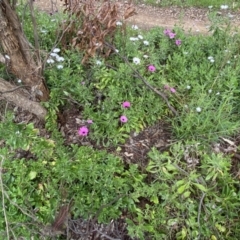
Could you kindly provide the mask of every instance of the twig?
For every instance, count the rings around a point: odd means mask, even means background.
[[[40,223],[36,217],[30,214],[24,210],[17,204],[11,200],[9,196],[6,192],[5,190],[3,193],[3,196],[4,194],[6,198],[7,198],[9,202],[22,212],[24,214],[29,217],[35,222],[38,224],[40,224]]]
[[[2,195],[2,207],[5,221],[6,227],[7,239],[10,240],[9,229],[8,225],[8,221],[5,207],[5,202],[4,191],[2,177],[2,169],[4,158],[2,155],[0,155],[2,159],[1,161],[0,168],[0,183]]]
[[[37,59],[39,63],[40,61],[40,49],[39,38],[37,30],[37,26],[35,14],[34,15],[33,1],[31,0],[29,0],[29,6],[31,18],[33,26],[34,39],[35,45],[35,50],[37,53]]]
[[[19,86],[10,90],[2,92],[0,90],[0,94],[3,95],[4,94],[13,92],[21,88],[28,87],[30,86],[22,85],[20,86]]]
[[[71,28],[71,25],[73,21],[72,19],[69,24],[61,34],[60,35],[60,31],[58,34],[51,50],[47,55],[43,61],[42,64],[42,69],[41,67],[42,72],[42,74],[45,68],[45,66],[50,55],[54,48],[55,49],[56,47],[62,39],[69,28]]]
[[[99,233],[106,238],[110,240],[122,240],[118,238],[117,239],[115,238],[113,238],[103,233],[97,229],[95,231]]]
[[[171,111],[177,116],[178,116],[178,112],[172,107],[167,98],[165,94],[162,92],[158,90],[149,84],[145,78],[133,67],[132,66],[129,62],[127,58],[116,52],[116,54],[122,58],[136,75],[138,78],[142,80],[144,84],[154,92],[160,96],[162,97]],[[115,51],[115,48],[110,44],[106,42],[104,42],[105,45],[110,48],[114,51]]]
[[[52,229],[54,232],[59,231],[61,231],[63,227],[63,226],[66,221],[68,217],[69,212],[72,205],[72,204],[71,200],[70,203],[62,206],[61,207],[59,211],[59,212],[55,218],[54,222],[52,224]]]
[[[128,195],[129,194],[120,194],[120,195],[114,198],[110,203],[102,205],[98,210],[93,219],[92,225],[89,231],[89,228],[88,231],[91,232],[95,231],[92,227],[96,222],[98,218],[99,215],[103,209],[107,207],[112,206],[112,204],[119,200],[121,198]]]
[[[199,227],[199,232],[198,239],[200,239],[201,235],[201,231],[200,218],[202,205],[204,198],[206,194],[207,193],[203,193],[199,203],[198,210],[198,215],[197,220]]]
[[[57,1],[55,1],[51,0],[51,11],[53,15],[54,11],[53,7],[54,9],[54,5],[56,9],[55,12],[58,12],[57,3]]]
[[[102,205],[97,212],[94,217],[93,221],[95,222],[98,218],[99,215],[103,209],[107,207],[112,206],[112,204],[116,202],[121,198],[126,196],[129,194],[120,194],[120,195],[114,198],[110,203]]]

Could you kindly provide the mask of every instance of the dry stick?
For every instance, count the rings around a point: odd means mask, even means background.
[[[109,206],[110,206],[121,198],[129,195],[127,194],[121,194],[119,195],[113,199],[110,203],[102,205],[98,210],[93,219],[93,221],[92,225],[94,225],[95,224],[97,220],[99,215],[103,209]],[[90,232],[98,231],[97,229],[93,229],[91,225]],[[113,240],[117,240],[119,239],[115,239]]]
[[[37,30],[37,25],[35,15],[34,16],[33,1],[31,0],[29,0],[29,4],[30,12],[31,17],[33,26],[34,37],[35,45],[35,49],[37,52],[37,58],[39,62],[40,60],[40,49],[39,38]]]
[[[201,235],[201,228],[200,221],[201,209],[204,198],[206,194],[207,193],[203,193],[199,203],[198,211],[198,215],[197,220],[199,226],[199,230],[198,239],[200,239]]]
[[[122,240],[118,238],[117,239],[115,238],[113,238],[107,235],[96,229],[95,231],[96,231],[106,238],[110,240]]]
[[[57,0],[55,2],[52,0],[51,1],[51,11],[53,15],[54,11],[53,7],[54,8],[53,6],[55,6],[56,9],[55,12],[58,12],[57,4]]]
[[[155,88],[149,84],[145,78],[134,68],[132,66],[129,62],[127,58],[126,57],[121,55],[122,54],[117,53],[127,64],[136,75],[136,76],[144,82],[144,84],[154,92],[163,98],[170,110],[177,116],[178,116],[178,112],[171,106],[165,94]],[[110,48],[114,51],[116,52],[114,47],[110,44],[106,42],[104,42],[105,45]]]
[[[5,190],[3,193],[3,194],[9,201],[9,202],[22,212],[23,214],[29,217],[36,223],[40,225],[41,225],[37,218],[35,216],[28,213],[24,210],[17,204],[11,200],[9,196],[6,192]]]
[[[4,216],[6,227],[7,239],[10,239],[9,230],[7,216],[5,208],[5,202],[4,191],[2,177],[2,169],[4,157],[1,155],[0,155],[2,159],[1,161],[0,168],[0,181],[2,196],[2,205]]]
[[[4,94],[13,92],[21,88],[29,87],[30,86],[22,85],[20,86],[19,86],[10,90],[2,92],[0,90],[0,94],[4,95],[2,94]]]

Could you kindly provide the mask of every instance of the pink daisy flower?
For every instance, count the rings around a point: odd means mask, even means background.
[[[128,120],[126,116],[122,116],[121,115],[120,120],[122,123],[126,123]]]
[[[178,38],[175,42],[177,46],[180,46],[181,44],[181,40],[179,39]]]
[[[148,69],[150,72],[155,72],[156,71],[156,67],[152,65],[150,65],[149,64]]]
[[[170,32],[168,36],[169,36],[170,39],[172,39],[177,35],[174,33]]]
[[[166,34],[168,37],[171,32],[171,30],[169,29],[165,29],[164,32],[165,36]]]
[[[122,103],[122,107],[127,108],[129,108],[131,106],[130,102],[126,101]]]
[[[81,136],[87,136],[89,131],[87,127],[85,126],[81,127],[80,127],[78,131],[78,134]]]
[[[170,90],[172,93],[176,93],[176,92],[175,88],[170,88]]]

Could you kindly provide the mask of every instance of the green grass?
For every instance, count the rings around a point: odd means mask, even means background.
[[[6,239],[7,229],[11,238],[39,239],[39,230],[52,223],[57,210],[62,203],[73,202],[71,217],[75,219],[81,217],[85,219],[97,217],[99,223],[108,223],[113,219],[119,219],[125,211],[129,235],[141,240],[149,236],[154,240],[162,240],[225,239],[240,240],[239,218],[240,200],[238,162],[233,162],[232,155],[240,148],[234,145],[240,129],[239,110],[240,84],[239,32],[233,35],[229,28],[223,28],[221,17],[212,16],[212,34],[207,36],[186,33],[179,27],[170,30],[177,35],[172,39],[166,33],[166,29],[154,28],[147,32],[118,25],[113,44],[118,51],[112,52],[109,57],[103,58],[100,54],[90,59],[86,65],[81,64],[85,52],[57,45],[62,50],[58,54],[64,57],[64,61],[47,64],[44,75],[50,90],[50,100],[43,104],[48,110],[45,127],[49,136],[41,136],[38,129],[31,123],[15,123],[13,112],[4,110],[0,124],[1,146],[0,150],[1,190],[0,239]],[[125,164],[118,153],[131,133],[142,131],[145,127],[153,125],[159,121],[167,122],[171,126],[172,138],[167,149],[160,151],[153,147],[149,150],[147,167],[139,168],[137,164]],[[58,126],[57,113],[71,107],[81,109],[82,120],[92,119],[94,124],[88,125],[89,133],[87,137],[76,136],[83,141],[90,139],[98,148],[73,144],[67,146]],[[48,14],[38,13],[39,36],[41,47],[44,51],[50,51],[54,43],[59,20],[52,22]],[[24,29],[27,36],[32,41],[32,29],[29,15],[25,14]],[[163,98],[152,90],[157,90],[165,94],[169,105],[173,107],[178,114],[173,113]],[[18,157],[20,152],[30,152],[31,159],[24,156]],[[130,108],[122,108],[123,101],[131,102]],[[125,124],[119,121],[120,116],[126,116],[128,120]],[[153,65],[156,69],[149,72],[148,65]],[[221,144],[226,151],[221,151],[217,144]],[[177,39],[182,41],[180,45],[175,44]],[[6,76],[2,67],[2,77]],[[60,21],[65,16],[58,16]],[[84,124],[79,123],[78,129]],[[49,239],[46,235],[43,239]]]

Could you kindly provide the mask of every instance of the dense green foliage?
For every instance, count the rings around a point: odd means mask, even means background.
[[[118,50],[112,53],[108,59],[101,59],[97,56],[86,65],[81,65],[82,54],[75,50],[61,50],[60,54],[64,61],[46,64],[45,77],[51,92],[51,100],[43,104],[48,110],[46,128],[49,133],[49,138],[42,136],[33,124],[15,123],[13,115],[10,111],[5,113],[0,124],[1,145],[0,152],[1,189],[0,194],[2,199],[0,211],[0,238],[6,239],[6,229],[10,230],[10,237],[29,239],[33,237],[40,240],[39,228],[52,222],[57,208],[62,201],[74,202],[71,212],[73,218],[82,217],[86,219],[97,216],[99,222],[106,223],[121,216],[123,211],[127,212],[127,219],[129,235],[141,239],[145,239],[146,234],[152,239],[229,239],[236,240],[240,238],[239,219],[240,200],[239,183],[239,175],[232,165],[231,154],[214,151],[212,144],[238,134],[240,125],[239,114],[240,80],[239,33],[216,25],[219,21],[213,16],[212,34],[205,36],[187,33],[176,27],[173,31],[177,35],[172,39],[167,36],[162,28],[156,28],[146,32],[129,27],[124,35],[120,26],[115,38],[114,47]],[[149,162],[145,169],[139,169],[136,164],[125,165],[118,152],[122,145],[132,132],[138,132],[160,120],[164,120],[172,126],[173,139],[168,149],[162,152],[155,148],[151,149],[148,155]],[[57,112],[75,104],[80,108],[83,119],[93,119],[87,137],[106,150],[98,150],[88,146],[66,145],[57,125]],[[58,26],[58,19],[39,12],[37,16],[42,50],[52,51]],[[175,116],[161,97],[146,86],[138,75],[143,77],[150,85],[166,94],[169,102],[179,113]],[[25,12],[23,25],[27,36],[33,42],[29,15]],[[125,101],[131,102],[131,108],[124,108],[120,105]],[[121,115],[128,117],[128,122],[122,123],[118,120]],[[21,152],[31,152],[31,157],[24,156]],[[109,154],[107,146],[116,149]],[[154,71],[149,71],[149,65],[154,66]],[[181,40],[181,44],[176,44],[175,39]],[[140,204],[143,198],[145,204]],[[65,17],[60,15],[59,20]]]

